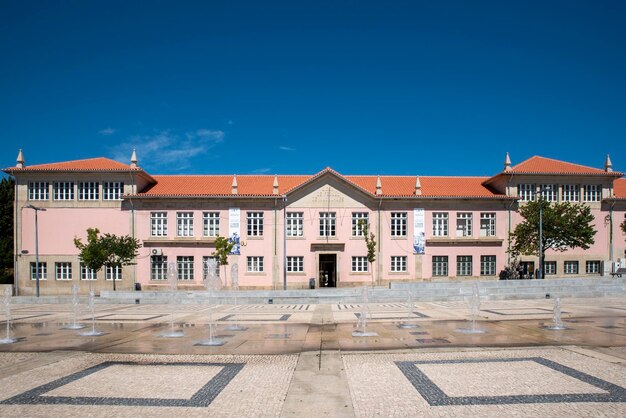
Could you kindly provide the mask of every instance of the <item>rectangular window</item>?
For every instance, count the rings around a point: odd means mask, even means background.
[[[167,236],[167,212],[151,212],[150,217],[151,232],[151,236],[158,237]]]
[[[247,257],[247,271],[250,272],[263,272],[264,270],[264,257],[260,256],[250,256],[252,257]]]
[[[352,237],[359,237],[364,236],[364,228],[368,226],[369,220],[369,214],[366,212],[352,212]]]
[[[203,256],[203,280],[207,278],[208,274],[208,264],[207,264],[209,260],[214,260],[216,264],[216,270],[215,272],[217,277],[220,277],[220,267],[219,262],[217,257],[213,256]]]
[[[448,212],[443,213],[439,213],[435,212],[433,215],[433,236],[448,236]]]
[[[578,266],[578,261],[565,261],[564,264],[564,273],[567,274],[578,274],[579,271]]]
[[[94,270],[89,268],[82,263],[80,265],[81,276],[81,280],[96,280],[97,276],[96,275],[96,271]]]
[[[203,235],[207,237],[215,237],[219,235],[220,231],[220,212],[203,212]]]
[[[74,200],[74,182],[54,182],[54,200]]]
[[[391,236],[403,237],[407,235],[407,212],[391,212]]]
[[[391,272],[406,272],[407,270],[407,256],[391,256]]]
[[[595,261],[586,261],[586,274],[600,274],[600,270],[601,262],[599,261],[593,260]]]
[[[103,182],[103,200],[120,200],[123,194],[124,190],[124,182]]]
[[[287,259],[287,272],[304,272],[304,257],[302,256],[288,256]]]
[[[336,212],[320,212],[320,237],[334,237],[336,234]]]
[[[247,236],[263,236],[264,221],[263,212],[247,212]]]
[[[457,276],[471,276],[472,274],[472,256],[457,256]]]
[[[303,220],[304,216],[303,212],[287,212],[286,217],[287,226],[286,224],[287,232],[287,237],[299,237],[303,236]]]
[[[49,200],[49,182],[29,182],[29,189],[28,187],[29,195],[29,200]]]
[[[556,275],[557,263],[556,261],[545,261],[544,264],[544,274],[547,275]]]
[[[189,237],[193,236],[194,222],[193,216],[193,212],[177,212],[177,236],[182,237]]]
[[[432,256],[432,276],[448,276],[448,256]]]
[[[457,222],[456,237],[472,237],[472,213],[470,212],[464,213],[466,212],[458,212],[457,215]]]
[[[168,270],[167,261],[167,256],[151,256],[150,260],[151,262],[151,280],[168,280],[167,273],[167,268]]]
[[[71,280],[72,278],[72,264],[69,262],[56,262],[55,265],[56,277],[55,275],[56,280]]]
[[[352,259],[352,272],[368,272],[368,264],[367,257],[359,256],[353,256]]]
[[[39,262],[39,279],[42,280],[46,280],[47,278],[47,263],[45,262]],[[36,263],[31,261],[30,266],[31,276],[31,280],[36,280]]]
[[[496,213],[480,213],[480,237],[496,237]]]
[[[99,182],[79,182],[78,186],[78,190],[79,200],[99,200]]]
[[[543,184],[545,185],[540,185],[540,189],[541,193],[540,194],[542,199],[549,202],[557,202],[558,198],[558,185],[552,184]]]
[[[194,256],[177,256],[177,267],[178,271],[177,278],[179,280],[184,280],[186,281],[194,279]]]
[[[578,185],[569,185],[565,184],[564,186],[563,184],[562,199],[563,201],[572,202],[579,202],[580,200],[580,186]]]
[[[584,188],[584,201],[587,202],[598,202],[601,200],[602,190],[601,185],[585,185]]]
[[[496,255],[490,256],[481,256],[481,267],[480,276],[496,276]]]
[[[108,280],[113,280],[118,281],[122,280],[122,268],[119,266],[114,266],[110,267],[106,267],[105,270],[105,279]]]
[[[521,201],[531,201],[535,200],[536,189],[536,185],[534,184],[519,184],[518,187],[518,197],[519,197]]]

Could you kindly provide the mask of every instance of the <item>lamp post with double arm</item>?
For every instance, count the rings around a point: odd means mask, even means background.
[[[24,206],[24,208],[33,209],[35,212],[35,250],[36,262],[35,269],[36,291],[36,297],[39,298],[40,292],[40,274],[39,263],[38,240],[38,211],[46,211],[45,208],[36,207],[30,204]]]

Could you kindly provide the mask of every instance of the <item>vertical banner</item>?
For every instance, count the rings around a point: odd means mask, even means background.
[[[425,254],[425,239],[424,216],[424,208],[414,208],[413,218],[414,223],[413,238],[414,240],[413,244],[413,248],[414,254]]]
[[[240,208],[229,208],[229,241],[235,243],[230,254],[236,255],[240,255]]]

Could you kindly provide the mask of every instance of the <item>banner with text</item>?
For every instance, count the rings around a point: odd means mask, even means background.
[[[413,248],[414,254],[425,254],[425,239],[424,216],[424,208],[414,208],[413,221],[414,225],[413,238]]]
[[[240,208],[229,208],[229,241],[235,243],[230,253],[231,254],[236,255],[240,255]]]

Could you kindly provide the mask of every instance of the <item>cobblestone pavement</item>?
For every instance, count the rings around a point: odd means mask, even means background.
[[[97,337],[79,336],[84,330],[61,329],[73,321],[70,307],[61,305],[13,305],[11,334],[19,342],[0,346],[0,416],[133,416],[302,417],[527,416],[626,416],[626,298],[600,298],[561,300],[564,331],[552,331],[545,328],[553,322],[553,300],[484,302],[473,329],[466,303],[417,303],[410,307],[402,303],[310,305],[224,305],[211,307],[198,305],[98,305],[94,322],[84,312],[77,320],[104,333]],[[374,337],[351,336],[362,312],[368,313],[367,329]],[[216,323],[214,338],[225,343],[220,346],[202,346],[197,343],[208,338],[210,320]],[[165,338],[164,333],[173,329],[184,334],[179,338]]]

